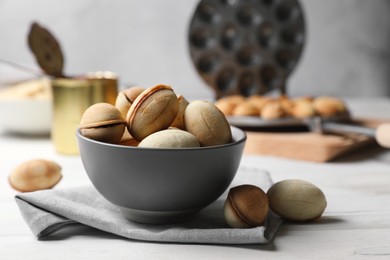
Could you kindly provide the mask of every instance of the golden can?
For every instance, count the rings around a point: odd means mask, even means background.
[[[114,105],[118,92],[118,78],[114,73],[108,72],[92,72],[80,77],[64,78],[57,78],[52,80],[53,108],[53,116],[51,133],[51,137],[57,152],[61,154],[74,155],[79,154],[79,151],[76,138],[76,134],[82,115],[87,108],[96,103],[103,102],[109,103]]]

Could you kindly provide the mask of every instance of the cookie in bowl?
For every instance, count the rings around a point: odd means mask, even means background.
[[[189,132],[178,129],[169,129],[165,130],[162,130],[154,133],[148,136],[139,143],[138,147],[161,148],[174,148],[195,147],[199,147],[200,144],[197,138]]]
[[[94,140],[106,142],[111,143],[117,143],[121,140],[124,133],[125,127],[125,122],[121,115],[120,111],[114,106],[110,104],[106,103],[98,103],[91,106],[83,113],[80,124],[80,130],[83,136],[87,137]]]
[[[123,90],[118,93],[115,103],[115,105],[121,113],[123,118],[126,118],[129,109],[132,104],[138,95],[142,93],[145,89],[145,88],[138,86],[133,86]]]
[[[184,119],[186,129],[195,136],[197,137],[202,147],[203,146],[208,146],[225,144],[230,143],[232,139],[230,126],[225,116],[215,105],[207,101],[197,100],[190,103],[185,110]]]
[[[127,127],[129,132],[137,141],[141,141],[147,136],[157,131],[168,128],[175,119],[179,108],[179,103],[176,95],[171,87],[167,85],[159,84],[145,90],[140,94],[137,97],[129,109],[126,120],[127,120]]]

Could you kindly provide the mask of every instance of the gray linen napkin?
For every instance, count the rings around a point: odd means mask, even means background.
[[[192,220],[172,225],[149,225],[136,223],[124,218],[118,208],[101,196],[93,186],[84,186],[64,189],[55,189],[19,194],[15,198],[24,219],[36,237],[42,238],[71,225],[82,224],[104,231],[124,237],[137,240],[178,243],[226,244],[266,244],[272,239],[282,221],[281,219],[271,212],[264,226],[246,229],[237,229],[228,227],[224,220],[223,211],[223,206],[228,190],[216,201],[196,215]],[[242,184],[251,184],[259,186],[265,191],[271,186],[272,182],[267,172],[251,168],[241,166],[230,187]]]

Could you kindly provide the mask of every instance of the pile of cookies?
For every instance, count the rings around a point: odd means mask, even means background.
[[[220,145],[232,142],[232,136],[230,126],[224,114],[211,102],[200,100],[189,102],[181,95],[177,95],[171,87],[167,85],[159,84],[149,88],[137,87],[131,87],[118,93],[115,106],[107,103],[94,104],[85,111],[80,121],[80,133],[87,138],[109,143],[142,147],[165,148],[198,147]]]
[[[232,116],[256,116],[265,119],[278,119],[286,117],[303,118],[311,117],[315,116],[328,117],[344,115],[348,113],[345,103],[339,98],[329,96],[309,97],[304,97],[290,98],[286,96],[274,97],[255,95],[249,97],[245,97],[240,95],[232,95],[217,100],[215,104],[225,115]]]

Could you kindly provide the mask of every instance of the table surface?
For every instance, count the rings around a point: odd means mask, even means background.
[[[272,242],[266,245],[203,245],[152,243],[130,240],[85,227],[75,229],[69,228],[42,241],[35,238],[21,216],[14,199],[17,192],[10,187],[7,180],[10,171],[21,162],[35,158],[43,158],[55,160],[62,166],[63,179],[54,189],[83,185],[90,183],[85,173],[79,156],[63,156],[56,153],[49,137],[32,138],[14,135],[1,131],[0,136],[0,259],[7,259],[84,259],[165,259],[231,259],[246,258],[261,259],[346,259],[350,258],[361,259],[376,257],[383,259],[390,256],[390,152],[375,145],[360,150],[328,163],[318,163],[263,156],[244,156],[241,164],[269,171],[273,181],[295,178],[309,181],[320,187],[327,197],[328,205],[321,220],[317,222],[308,224],[284,223],[279,230]],[[390,99],[384,98],[374,99],[348,99],[347,103],[354,116],[390,119]]]

